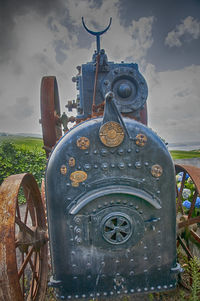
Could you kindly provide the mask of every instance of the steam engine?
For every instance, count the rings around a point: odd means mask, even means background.
[[[170,155],[163,141],[151,130],[146,126],[147,120],[146,114],[147,84],[135,63],[119,63],[109,62],[104,50],[96,49],[91,62],[82,65],[77,76],[72,80],[76,82],[78,93],[78,114],[76,118],[76,125],[61,138],[50,155],[46,172],[46,191],[48,218],[53,275],[49,284],[57,288],[58,297],[62,299],[108,297],[167,290],[175,288],[178,269],[176,258],[176,238],[175,181],[174,166]]]

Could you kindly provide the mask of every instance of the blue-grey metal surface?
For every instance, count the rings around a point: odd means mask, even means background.
[[[156,134],[142,124],[127,118],[123,118],[127,131],[121,144],[115,147],[107,147],[100,140],[99,133],[103,120],[102,118],[96,118],[82,123],[71,130],[61,139],[52,153],[47,166],[46,177],[46,191],[50,244],[53,272],[52,285],[58,287],[58,295],[63,298],[87,298],[125,294],[140,293],[166,290],[176,287],[176,274],[178,270],[176,263],[176,224],[175,201],[175,179],[173,162],[165,145]],[[143,145],[137,138],[140,133],[147,138]],[[82,141],[86,144],[80,144],[81,137],[85,137]]]
[[[103,49],[100,51],[100,64],[98,76],[96,97],[95,100],[95,104],[98,105],[104,101],[107,92],[111,91],[115,92],[116,104],[120,112],[125,113],[129,113],[130,117],[138,117],[138,112],[143,108],[147,98],[148,90],[146,82],[144,78],[138,70],[138,65],[133,63],[116,63],[107,61],[107,57]],[[77,76],[76,81],[77,88],[79,92],[77,97],[78,101],[78,114],[77,119],[84,119],[90,117],[91,113],[94,87],[95,69],[95,60],[97,53],[95,53],[93,57],[93,61],[82,65],[82,71],[81,75]]]

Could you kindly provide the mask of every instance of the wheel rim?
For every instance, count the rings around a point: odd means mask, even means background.
[[[0,233],[3,233],[0,244],[1,276],[6,281],[0,287],[1,293],[5,300],[9,301],[14,300],[19,301],[23,300],[42,301],[45,297],[48,272],[48,250],[45,217],[44,211],[39,190],[37,184],[32,175],[28,174],[9,176],[1,185],[0,202],[1,223],[0,224]],[[22,194],[22,190],[27,203],[23,206],[19,206],[19,198]]]
[[[42,130],[43,134],[44,148],[46,152],[47,158],[52,148],[60,138],[62,135],[61,123],[59,117],[60,119],[60,106],[58,90],[57,82],[55,77],[53,76],[46,76],[48,77],[43,77],[41,83],[41,118]]]
[[[177,199],[176,197],[177,225],[177,245],[179,260],[181,264],[181,260],[190,260],[195,256],[199,256],[200,248],[200,208],[199,204],[200,188],[200,169],[196,167],[192,166],[184,165],[175,165],[176,175],[179,179],[176,186],[176,191]],[[184,279],[184,274],[181,278],[181,283],[184,287],[188,288],[191,286],[192,280],[191,278],[187,279]]]

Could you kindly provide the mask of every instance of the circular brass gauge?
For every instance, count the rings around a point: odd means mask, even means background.
[[[99,134],[100,139],[103,144],[109,147],[115,147],[119,145],[123,142],[124,138],[124,131],[122,127],[119,123],[112,121],[111,121],[102,125],[100,129]]]

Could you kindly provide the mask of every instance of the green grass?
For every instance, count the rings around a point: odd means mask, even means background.
[[[170,152],[173,159],[179,159],[200,158],[200,150],[186,151],[173,150],[171,151]]]
[[[31,150],[36,149],[41,150],[43,146],[43,140],[40,138],[30,137],[26,137],[14,135],[10,135],[8,136],[0,136],[0,144],[5,141],[8,141],[13,143],[17,146],[23,149]]]

